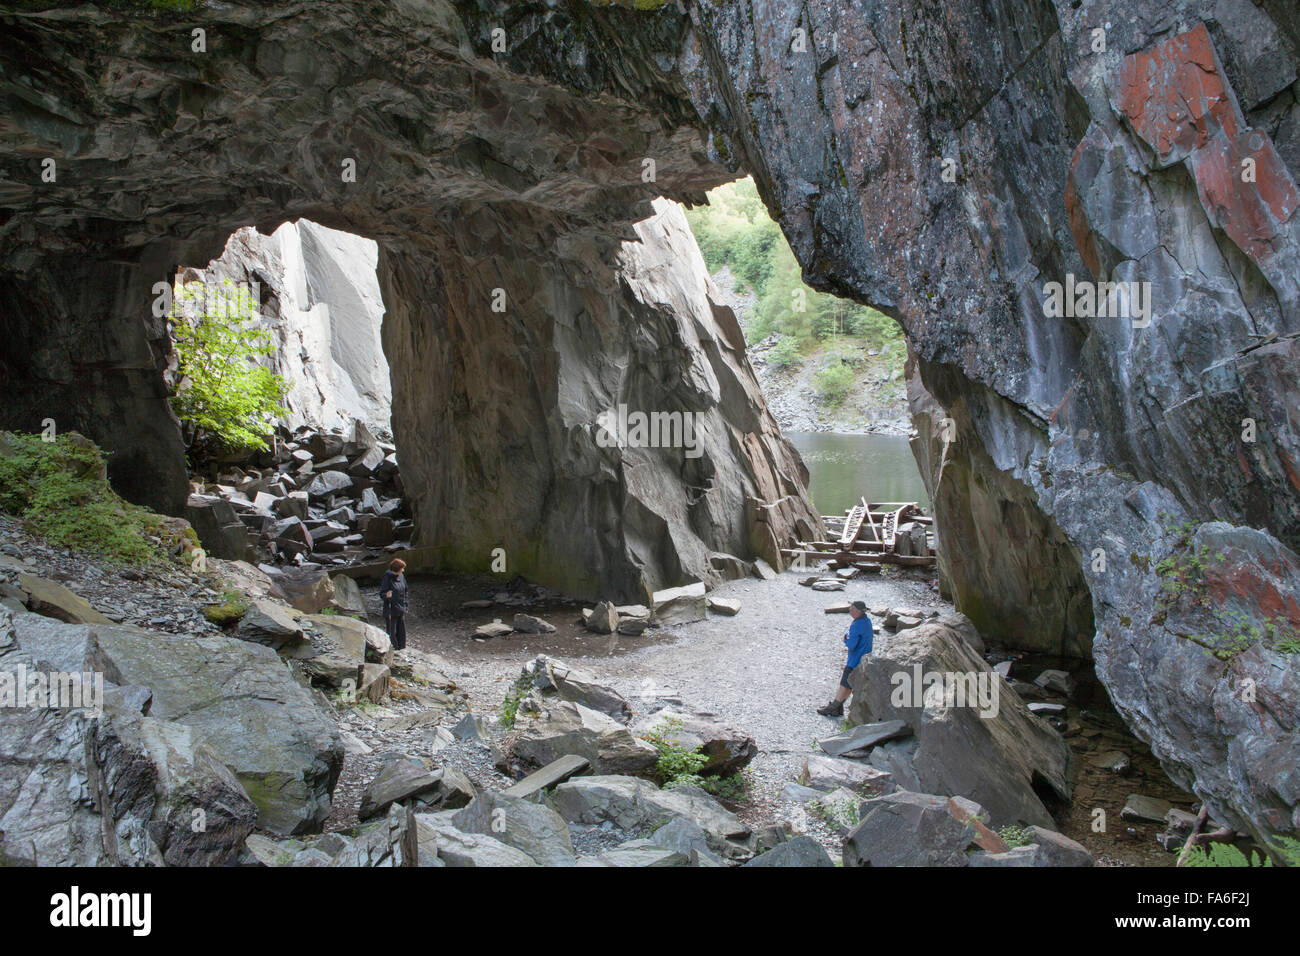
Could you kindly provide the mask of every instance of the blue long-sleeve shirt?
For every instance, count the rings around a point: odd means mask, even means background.
[[[844,642],[847,648],[848,654],[846,665],[851,668],[856,668],[864,655],[872,652],[873,642],[873,630],[871,622],[868,616],[864,614],[851,623],[848,631],[844,636]]]

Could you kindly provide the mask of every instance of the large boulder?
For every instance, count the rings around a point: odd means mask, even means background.
[[[769,850],[760,854],[744,865],[748,867],[834,867],[834,863],[824,848],[811,836],[801,834],[781,843]]]
[[[343,614],[358,617],[363,620],[367,620],[367,613],[361,589],[354,579],[344,574],[337,574],[330,577],[333,594],[330,606],[336,609]]]
[[[522,851],[490,835],[481,833],[468,833],[457,828],[450,822],[448,814],[419,814],[416,818],[418,827],[420,852],[434,856],[447,867],[530,867],[539,865],[537,861]]]
[[[380,770],[363,791],[358,812],[359,819],[365,820],[385,812],[392,804],[411,801],[420,809],[454,809],[466,806],[476,795],[475,788],[465,775],[453,768],[431,769],[415,759],[391,759]]]
[[[307,568],[284,571],[276,580],[276,586],[286,602],[302,613],[309,614],[318,614],[331,604],[334,599],[334,588],[332,579],[324,568]]]
[[[599,711],[622,722],[626,722],[632,715],[631,706],[623,696],[608,686],[598,683],[593,675],[542,654],[523,666],[520,679],[543,697],[555,697],[580,704],[591,709]]]
[[[17,644],[37,659],[55,658],[67,664],[79,656],[86,664],[57,668],[70,671],[103,670],[106,679],[120,685],[140,685],[152,691],[149,716],[190,727],[233,773],[258,809],[258,827],[279,833],[290,834],[318,830],[331,811],[331,793],[341,767],[343,752],[334,719],[319,708],[310,691],[297,683],[274,652],[258,644],[222,636],[191,637],[162,634],[128,626],[61,626],[62,632],[51,629],[49,619],[23,613],[12,620]]]
[[[568,828],[563,818],[553,810],[538,803],[497,793],[484,792],[478,795],[474,801],[454,814],[451,822],[462,832],[489,835],[523,852],[543,866],[573,866],[576,860]]]
[[[714,714],[692,711],[677,707],[666,707],[633,722],[632,731],[640,737],[655,734],[663,736],[690,751],[701,750],[709,759],[699,773],[712,776],[730,776],[740,771],[752,761],[759,751],[752,737]]]
[[[606,715],[574,702],[560,702],[548,707],[542,716],[513,738],[509,745],[509,754],[526,766],[543,767],[564,755],[575,754],[586,758],[597,774],[649,774],[655,769],[659,756],[658,750]]]
[[[29,574],[21,574],[18,579],[20,588],[27,596],[26,606],[32,611],[72,624],[112,624],[109,619],[94,609],[90,603],[68,588],[55,582]]]
[[[298,619],[298,613],[271,599],[263,597],[253,599],[236,627],[236,634],[239,638],[263,644],[275,650],[298,648],[307,640]]]
[[[361,675],[361,667],[365,663],[368,632],[378,630],[362,621],[340,615],[302,615],[300,621],[307,630],[309,646],[292,654],[313,681],[332,688],[350,688],[355,691]]]
[[[1070,750],[1061,737],[1045,720],[1037,718],[960,634],[965,618],[940,618],[891,636],[876,653],[866,656],[851,678],[853,697],[849,713],[854,725],[897,719],[904,721],[917,741],[911,761],[915,782],[924,792],[969,797],[988,809],[993,825],[1036,824],[1050,827],[1054,823],[1043,796],[1066,802],[1070,794]]]
[[[24,613],[14,618],[0,608],[0,653],[6,674],[56,670],[80,674],[89,693],[80,702],[59,698],[36,706],[0,707],[0,864],[102,866],[125,865],[220,865],[232,861],[257,820],[257,809],[233,774],[196,731],[184,724],[145,715],[151,700],[139,687],[123,688],[103,681],[97,688],[91,672],[104,664],[99,677],[122,679],[116,668],[102,656],[91,630]],[[28,625],[20,642],[14,625],[17,619]],[[44,705],[82,703],[83,707]]]
[[[203,495],[189,495],[184,516],[193,528],[207,554],[220,559],[252,561],[256,559],[247,528],[239,518],[231,504],[220,497]]]
[[[652,612],[655,623],[665,625],[690,623],[707,619],[707,608],[706,585],[702,582],[696,582],[689,585],[657,591],[652,597]]]
[[[750,828],[702,790],[692,787],[661,789],[645,779],[619,775],[599,775],[572,779],[556,787],[553,797],[555,808],[566,821],[593,826],[609,821],[623,830],[636,831],[653,830],[679,816],[687,817],[704,832],[712,849],[728,857],[751,853],[746,839],[750,834]]]
[[[945,797],[901,791],[865,802],[862,806],[860,821],[843,842],[843,861],[845,866],[964,866],[968,863],[966,851],[976,839],[976,828],[952,810],[952,803]]]
[[[82,675],[87,694],[78,702],[61,697],[46,703],[86,705],[0,707],[0,862],[45,865],[220,865],[235,859],[259,812],[223,759],[197,728],[167,718],[165,710],[146,717],[153,704],[152,694],[138,685],[126,686],[117,658],[105,652],[90,627],[0,609],[0,654],[7,674],[23,666],[28,673],[57,671]]]
[[[892,774],[860,761],[826,756],[814,753],[806,756],[798,782],[807,787],[822,791],[831,791],[843,787],[865,794],[882,795],[897,789]]]
[[[158,846],[163,862],[170,866],[219,866],[231,861],[258,821],[260,811],[235,775],[197,729],[176,721],[126,712],[102,716],[95,727],[90,744],[97,769],[90,782],[101,789],[99,807],[121,808],[137,801],[153,807],[147,829],[149,838]],[[116,837],[119,848],[128,843],[128,829],[117,820]],[[9,839],[11,827],[0,825]],[[12,833],[15,841],[22,841],[21,833]]]

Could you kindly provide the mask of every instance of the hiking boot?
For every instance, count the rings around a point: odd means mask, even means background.
[[[831,717],[843,717],[843,702],[832,701],[815,711],[821,715]]]

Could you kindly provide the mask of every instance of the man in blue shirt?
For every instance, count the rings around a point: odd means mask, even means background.
[[[843,669],[839,685],[836,689],[833,700],[817,710],[819,714],[830,717],[842,717],[844,712],[843,707],[851,692],[850,675],[859,664],[863,656],[871,652],[873,645],[873,631],[871,622],[866,613],[866,604],[861,601],[854,601],[850,606],[849,612],[852,619],[850,626],[844,637],[847,653],[846,665]]]

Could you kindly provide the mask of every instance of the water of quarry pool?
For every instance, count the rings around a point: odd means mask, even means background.
[[[906,437],[855,434],[786,432],[785,436],[799,452],[808,468],[810,476],[809,489],[814,504],[821,514],[838,514],[858,503],[859,497],[865,496],[874,501],[915,501],[923,507],[929,507],[927,492]]]

